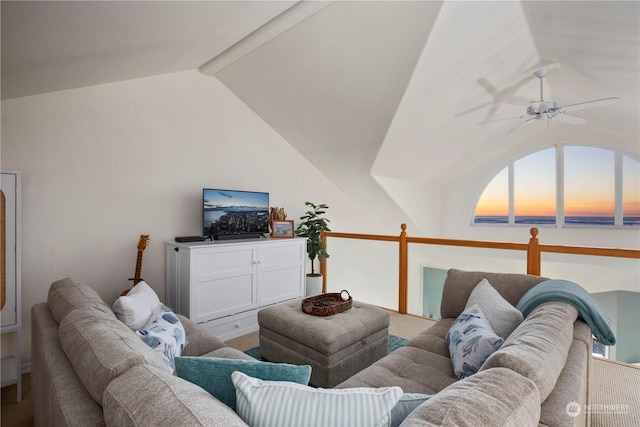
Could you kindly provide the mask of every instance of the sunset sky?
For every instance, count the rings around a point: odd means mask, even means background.
[[[615,194],[614,155],[612,151],[598,148],[565,146],[564,150],[565,166],[565,216],[613,216],[615,207]],[[514,207],[516,216],[554,216],[556,210],[555,203],[556,197],[555,148],[549,148],[525,157],[514,163]],[[481,197],[475,215],[502,216],[508,215],[508,168],[505,168],[489,183]],[[640,163],[627,156],[623,156],[623,216],[640,216]]]

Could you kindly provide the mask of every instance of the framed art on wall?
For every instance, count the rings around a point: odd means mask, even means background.
[[[274,220],[271,224],[272,231],[271,236],[273,238],[294,238],[294,227],[293,220]]]

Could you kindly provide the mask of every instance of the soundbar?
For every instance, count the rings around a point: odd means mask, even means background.
[[[252,239],[258,239],[261,237],[261,233],[245,233],[241,234],[225,234],[217,235],[213,236],[214,240],[229,240]]]
[[[176,242],[190,242],[203,241],[207,239],[207,237],[203,236],[178,236],[174,238]]]

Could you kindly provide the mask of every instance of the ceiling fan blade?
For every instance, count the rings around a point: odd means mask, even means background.
[[[591,101],[563,106],[558,108],[558,110],[562,110],[564,112],[570,111],[574,111],[591,108],[614,104],[620,101],[620,97],[613,97]]]
[[[537,120],[536,117],[532,117],[520,123],[514,127],[510,129],[507,133],[510,134],[514,132],[520,127],[526,124],[531,123]]]
[[[482,122],[486,122],[492,120],[495,114],[498,110],[500,106],[501,105],[497,104],[491,107],[485,116],[485,117]]]
[[[511,96],[507,98],[503,101],[507,104],[514,105],[526,105],[531,102],[531,99],[523,96]]]
[[[566,123],[574,125],[578,125],[583,124],[587,122],[587,120],[581,117],[576,116],[568,114],[564,113],[566,114],[559,114],[553,118],[556,120]]]
[[[488,102],[481,104],[461,112],[454,115],[454,117],[459,117],[484,108],[492,104],[490,103],[492,102]]]
[[[479,122],[478,124],[483,125],[485,124],[497,122],[510,120],[521,119],[527,116],[517,116],[515,117],[511,117],[498,119],[486,121]]]
[[[482,77],[477,80],[477,83],[487,91],[490,95],[494,96],[494,97],[499,95],[500,91],[487,80],[486,78]]]

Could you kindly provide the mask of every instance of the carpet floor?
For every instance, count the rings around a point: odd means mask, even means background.
[[[640,427],[640,367],[616,362],[605,359],[594,358],[592,366],[593,370],[590,385],[590,403],[585,409],[591,414],[591,425],[595,427]]]

